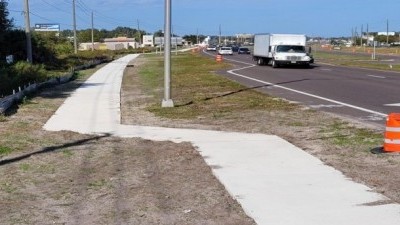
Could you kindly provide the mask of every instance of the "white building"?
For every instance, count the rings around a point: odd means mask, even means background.
[[[385,35],[391,36],[395,36],[395,32],[378,32],[377,34],[378,36],[381,35],[387,36]]]
[[[154,35],[143,35],[143,47],[154,47]]]
[[[140,45],[136,42],[135,38],[119,37],[115,38],[108,38],[104,39],[104,43],[108,46],[114,46],[112,45],[118,46],[117,48],[119,49],[121,45],[126,49],[129,49],[129,47],[136,48]],[[109,48],[109,49],[114,50],[116,49],[113,49]]]
[[[99,50],[100,48],[100,43],[96,42],[92,45],[91,41],[90,43],[80,43],[79,46],[79,50],[82,51],[92,50],[93,46],[95,50]]]

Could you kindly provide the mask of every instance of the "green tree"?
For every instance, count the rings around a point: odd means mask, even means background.
[[[80,30],[77,35],[77,40],[78,38],[79,43],[90,42],[92,41],[92,31],[91,29],[88,29],[84,30]],[[98,42],[105,38],[102,37],[102,33],[100,33],[100,31],[96,29],[94,29],[93,32],[93,36],[94,42]]]
[[[154,33],[154,37],[164,37],[164,32],[161,30],[159,30]]]
[[[9,37],[9,34],[13,26],[13,20],[8,18],[9,14],[9,13],[7,9],[8,4],[9,3],[4,0],[0,0],[0,62],[4,62],[4,60],[5,56],[10,54],[8,46],[11,44]]]
[[[197,35],[193,35],[193,34],[191,35],[187,35],[183,36],[183,39],[187,40],[185,41],[189,41],[193,44],[197,44],[197,38],[198,38],[199,43],[201,43],[206,37],[204,35],[200,35],[197,37]]]
[[[387,36],[385,35],[379,35],[375,37],[375,40],[381,43],[386,43],[387,41]],[[389,44],[397,41],[398,37],[397,39],[397,36],[390,36],[388,37],[389,43]]]
[[[7,9],[8,3],[4,0],[0,0],[0,34],[6,31],[9,31],[13,26],[13,19],[8,19],[9,13]]]

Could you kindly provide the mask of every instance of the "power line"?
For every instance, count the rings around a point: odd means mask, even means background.
[[[48,2],[45,0],[41,0],[41,1],[50,6],[64,13],[71,15],[71,12],[65,10],[60,8],[57,6]]]

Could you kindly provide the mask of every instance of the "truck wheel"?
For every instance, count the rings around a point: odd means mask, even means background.
[[[263,65],[264,64],[264,60],[262,58],[258,58],[257,61],[257,65]]]
[[[271,64],[272,68],[277,68],[278,66],[275,60],[272,59]]]

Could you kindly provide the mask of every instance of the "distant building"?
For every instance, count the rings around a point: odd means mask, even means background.
[[[244,45],[251,44],[253,42],[254,38],[254,34],[237,34],[235,35],[236,37],[237,43],[246,44]]]
[[[96,42],[92,45],[91,41],[90,43],[80,43],[79,46],[79,50],[82,51],[92,50],[93,46],[94,48],[94,50],[99,50],[100,48],[100,43],[98,42]]]
[[[154,35],[143,35],[143,47],[154,47]]]
[[[395,36],[395,32],[377,32],[378,37],[380,35],[382,35],[387,36],[385,35],[391,36]]]
[[[136,48],[140,45],[136,42],[135,38],[119,37],[116,38],[108,38],[104,39],[104,43],[108,46],[110,46],[109,50],[118,50],[121,48],[119,47],[113,47],[116,46],[120,46],[122,45],[124,49],[129,49],[129,47]],[[118,49],[113,49],[116,48]]]

